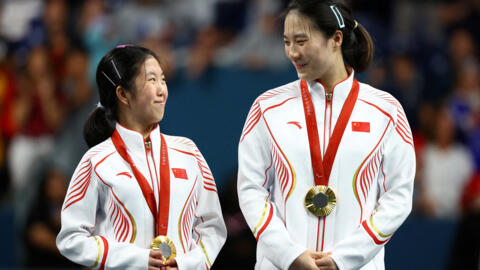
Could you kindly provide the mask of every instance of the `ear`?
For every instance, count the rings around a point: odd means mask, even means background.
[[[116,95],[120,103],[125,105],[128,106],[129,106],[130,94],[128,91],[121,86],[117,86],[116,91]]]
[[[337,30],[333,35],[331,39],[332,39],[333,43],[333,47],[336,48],[341,48],[341,47],[343,40],[343,32],[339,30]]]

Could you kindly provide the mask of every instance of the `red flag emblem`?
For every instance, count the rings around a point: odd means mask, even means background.
[[[352,131],[357,132],[370,132],[370,123],[368,122],[352,122]]]
[[[188,180],[188,178],[187,174],[186,169],[180,168],[172,168],[172,172],[173,172],[175,178],[183,179]]]

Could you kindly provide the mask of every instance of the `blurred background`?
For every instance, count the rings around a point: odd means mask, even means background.
[[[77,164],[87,149],[82,137],[83,123],[98,101],[94,75],[97,63],[108,50],[120,44],[142,44],[158,53],[167,76],[169,98],[161,128],[164,133],[188,137],[194,140],[210,165],[217,182],[229,238],[212,269],[252,269],[255,261],[255,241],[239,210],[236,192],[236,167],[238,142],[247,113],[255,98],[264,91],[296,79],[296,73],[284,54],[282,37],[283,23],[279,14],[288,3],[284,0],[1,0],[0,8],[0,268],[7,269],[79,269],[58,254],[55,244],[55,237],[60,227],[60,210],[70,178]],[[367,71],[358,75],[358,79],[393,94],[403,105],[413,131],[417,158],[417,170],[413,212],[387,245],[385,259],[386,269],[480,269],[480,64],[479,60],[480,24],[480,0],[428,0],[424,1],[392,0],[351,0],[355,19],[367,28],[373,38],[376,49],[373,65]]]

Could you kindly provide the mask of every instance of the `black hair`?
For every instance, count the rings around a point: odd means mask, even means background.
[[[139,73],[142,65],[148,57],[153,57],[160,63],[158,56],[150,50],[144,47],[129,45],[123,45],[115,48],[108,52],[100,61],[97,67],[96,74],[96,79],[101,105],[92,111],[84,126],[83,135],[88,146],[92,147],[111,137],[115,129],[115,125],[118,120],[118,106],[116,92],[116,87],[121,86],[135,97],[135,78]]]
[[[314,26],[324,34],[326,38],[332,37],[337,30],[341,30],[343,34],[342,51],[343,57],[346,63],[354,68],[357,73],[365,71],[369,66],[373,58],[374,48],[372,40],[367,30],[359,23],[354,19],[350,8],[345,4],[337,0],[291,0],[284,14],[286,15],[292,11],[296,11],[300,14],[307,17],[313,22]]]

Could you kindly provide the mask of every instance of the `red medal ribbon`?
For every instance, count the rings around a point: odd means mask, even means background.
[[[129,164],[138,183],[142,191],[144,197],[154,218],[154,223],[155,235],[167,235],[169,211],[170,185],[170,179],[168,155],[166,143],[163,135],[161,133],[160,166],[160,192],[158,208],[156,202],[153,190],[152,189],[144,176],[134,164],[126,149],[125,143],[116,129],[112,135],[112,141],[119,155]]]
[[[305,81],[301,81],[301,92],[307,128],[310,150],[313,172],[315,181],[315,185],[321,185],[328,186],[329,179],[335,157],[341,140],[357,99],[359,91],[359,82],[354,78],[352,87],[343,106],[327,148],[324,161],[322,159],[317,124],[314,108],[310,93],[309,93],[307,84]]]

